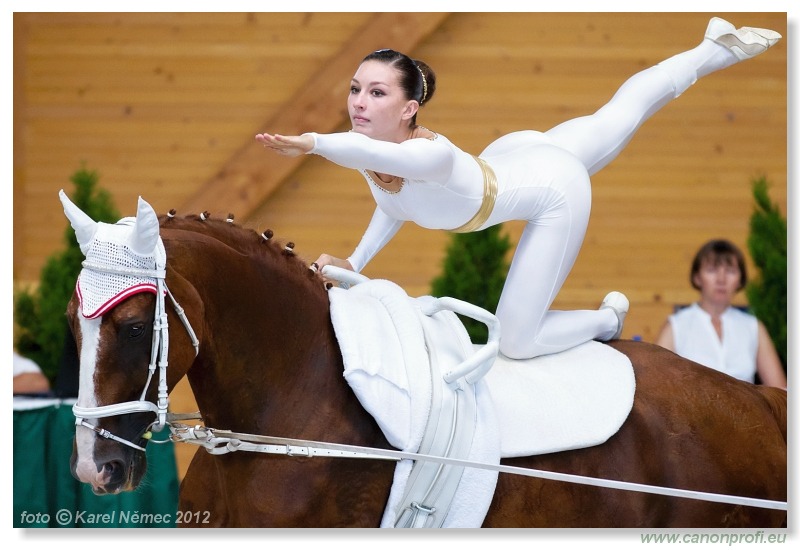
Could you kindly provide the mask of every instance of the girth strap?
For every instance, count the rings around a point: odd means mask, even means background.
[[[468,458],[472,444],[477,418],[477,408],[474,386],[461,380],[453,384],[446,383],[441,373],[442,358],[438,357],[435,343],[429,341],[430,332],[424,331],[429,354],[432,382],[432,396],[431,411],[419,452],[425,454],[464,459]],[[415,461],[407,482],[403,497],[397,508],[395,528],[440,528],[445,520],[464,471],[464,467],[425,461]]]

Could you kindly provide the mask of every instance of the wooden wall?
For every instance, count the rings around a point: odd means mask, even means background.
[[[161,212],[193,203],[211,184],[225,196],[225,176],[233,168],[276,180],[274,186],[252,195],[236,191],[202,208],[225,214],[236,203],[237,221],[297,243],[296,251],[310,262],[323,252],[346,257],[359,239],[375,205],[361,177],[314,156],[300,159],[279,177],[258,172],[278,161],[266,153],[242,164],[242,151],[252,152],[252,136],[259,131],[287,132],[284,127],[264,127],[286,115],[305,125],[313,108],[296,100],[319,93],[320,105],[339,93],[342,105],[324,118],[327,127],[345,129],[344,107],[347,83],[361,56],[376,47],[363,28],[374,21],[374,14],[350,13],[282,14],[15,13],[14,22],[14,284],[34,282],[47,256],[60,249],[65,223],[56,191],[71,188],[69,176],[82,165],[99,173],[101,186],[110,190],[122,215],[132,214],[139,194]],[[752,203],[750,180],[763,174],[771,183],[771,197],[787,211],[787,49],[785,40],[764,55],[703,79],[646,123],[620,157],[593,178],[593,214],[582,253],[555,305],[560,308],[595,308],[608,290],[621,289],[633,302],[623,336],[653,340],[673,304],[695,299],[687,280],[688,263],[699,245],[710,237],[725,236],[745,248]],[[398,47],[429,63],[439,74],[436,98],[420,112],[419,121],[476,154],[500,134],[519,129],[545,130],[569,118],[587,114],[602,106],[629,75],[699,43],[711,13],[455,13],[409,21],[409,15],[386,19],[380,28],[386,47]],[[428,294],[430,280],[439,273],[449,234],[407,226],[365,270],[366,275],[394,280],[412,295]],[[720,14],[736,24],[771,28],[787,35],[785,13]],[[334,62],[342,82],[323,90],[307,84]],[[515,241],[522,225],[511,223],[505,228]],[[432,28],[408,39],[424,22]]]

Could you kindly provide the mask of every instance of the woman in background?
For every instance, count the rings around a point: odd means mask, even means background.
[[[701,247],[694,258],[690,273],[690,281],[693,287],[701,293],[697,302],[671,315],[662,329],[656,343],[686,358],[745,381],[753,383],[757,374],[764,385],[786,388],[786,375],[771,339],[763,323],[755,317],[732,306],[734,296],[746,286],[747,276],[743,252],[728,240],[711,240]]]

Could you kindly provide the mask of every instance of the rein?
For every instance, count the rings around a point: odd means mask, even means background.
[[[125,414],[144,412],[153,412],[157,418],[148,428],[142,437],[149,440],[153,431],[160,432],[168,422],[168,413],[169,401],[166,371],[168,364],[169,334],[165,297],[169,296],[173,307],[188,333],[197,356],[199,352],[199,341],[183,309],[166,286],[166,255],[161,238],[159,236],[156,258],[156,268],[151,270],[130,268],[100,264],[86,260],[82,264],[85,269],[114,275],[150,277],[156,280],[156,299],[150,362],[148,369],[148,377],[138,401],[132,401],[97,407],[83,407],[75,404],[72,411],[76,418],[76,426],[82,426],[92,430],[102,437],[113,440],[143,452],[145,448],[86,421],[86,419],[96,419]],[[155,373],[157,367],[159,372],[158,391],[158,400],[156,404],[144,399]]]
[[[699,500],[779,510],[788,510],[787,502],[671,488],[570,474],[496,464],[491,464],[432,455],[341,444],[246,434],[198,426],[193,427],[173,423],[170,427],[172,441],[192,444],[203,447],[211,454],[219,455],[237,451],[246,451],[309,458],[317,456],[332,458],[353,458],[398,461],[405,459],[425,461],[448,465],[489,470],[505,473],[572,483]]]

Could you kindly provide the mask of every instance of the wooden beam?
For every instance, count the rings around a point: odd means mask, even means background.
[[[346,90],[354,65],[369,52],[384,47],[410,52],[445,20],[449,13],[380,13],[373,17],[352,36],[347,39],[341,50],[323,65],[321,70],[306,82],[290,101],[277,110],[277,114],[254,129],[247,141],[206,184],[187,200],[178,213],[196,213],[208,211],[215,215],[225,215],[230,212],[242,220],[247,219],[280,184],[291,173],[303,162],[304,156],[291,158],[267,154],[254,138],[256,133],[267,131],[291,135],[311,131],[323,133],[334,131],[348,119],[342,90]]]

